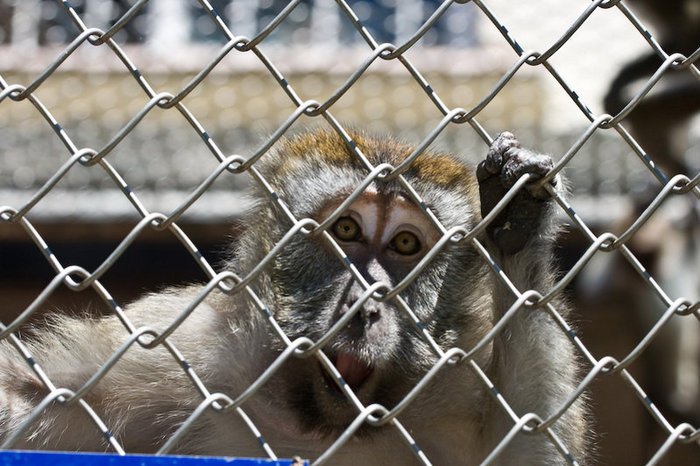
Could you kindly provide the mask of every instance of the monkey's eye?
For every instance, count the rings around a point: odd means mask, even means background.
[[[357,222],[352,217],[341,217],[336,221],[332,227],[332,231],[334,236],[342,241],[355,241],[360,239],[361,235],[361,229]]]
[[[415,234],[409,231],[403,231],[394,236],[389,245],[390,249],[391,249],[402,255],[413,255],[420,251],[422,247],[420,240]]]

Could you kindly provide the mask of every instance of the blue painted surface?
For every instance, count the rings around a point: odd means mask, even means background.
[[[296,463],[292,460],[278,460],[208,457],[176,456],[130,455],[121,456],[115,454],[52,452],[18,451],[0,451],[0,466],[252,466],[256,465],[265,466],[285,466],[308,465],[307,462]]]

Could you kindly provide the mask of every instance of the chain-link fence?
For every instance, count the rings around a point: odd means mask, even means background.
[[[695,1],[674,2],[667,8],[638,0],[662,26],[659,42],[623,1],[572,2],[568,26],[544,45],[520,40],[497,1],[319,2],[139,1],[131,2],[0,2],[0,114],[0,216],[3,289],[3,327],[0,336],[14,345],[47,392],[2,446],[10,449],[52,403],[79,405],[89,417],[82,422],[105,436],[107,448],[125,453],[108,422],[92,406],[90,392],[133,345],[152,346],[143,336],[151,336],[181,367],[200,403],[176,430],[165,436],[159,452],[167,454],[210,409],[241,417],[261,443],[260,454],[274,459],[276,445],[264,442],[265,426],[244,412],[245,401],[286,362],[309,350],[310,340],[281,338],[288,348],[244,394],[222,393],[202,382],[196,370],[167,339],[207,294],[238,281],[232,293],[254,293],[247,285],[259,272],[256,265],[239,278],[212,261],[230,231],[210,226],[237,218],[249,205],[241,193],[258,174],[256,167],[285,136],[307,126],[324,126],[350,140],[346,127],[368,123],[374,131],[397,133],[416,142],[412,162],[431,146],[445,146],[477,160],[500,130],[521,132],[525,145],[555,154],[555,173],[566,168],[573,196],[568,200],[556,196],[560,217],[570,224],[560,246],[564,272],[551,290],[518,290],[515,301],[571,295],[583,335],[580,339],[561,318],[560,325],[584,362],[583,377],[554,418],[582,396],[589,397],[594,413],[616,418],[606,429],[593,420],[593,442],[602,445],[590,458],[572,458],[560,442],[558,448],[571,464],[690,464],[698,459],[700,412],[700,333],[699,177],[693,130],[684,127],[699,107],[697,58],[700,39]],[[27,324],[36,325],[61,290],[69,290],[59,302],[75,308],[78,296],[89,292],[123,323],[123,345],[75,391],[55,384],[22,341]],[[194,300],[181,306],[163,335],[135,326],[122,308],[124,300],[108,282],[122,268],[127,276],[140,267],[172,284],[171,255],[184,253],[197,270],[185,280],[205,281]],[[641,44],[639,58],[629,63],[608,58],[613,52],[583,46],[581,60],[608,61],[614,73],[597,84],[606,88],[605,107],[586,100],[579,87],[595,77],[571,75],[558,58],[593,30],[585,28],[601,17],[613,17],[630,27]],[[395,406],[365,406],[350,393],[358,415],[314,462],[332,464],[334,455],[362,426],[391,424],[418,462],[430,462],[400,422]],[[530,413],[516,416],[503,396],[494,398],[512,418],[512,429],[488,459],[494,463],[518,431],[547,430],[550,422]],[[288,240],[313,224],[293,216],[264,178],[258,183],[294,222],[284,240],[270,249],[269,261]],[[139,240],[150,235],[158,243],[167,235],[173,246],[148,265],[138,259],[154,242],[140,249]],[[656,431],[633,452],[614,453],[637,424]],[[577,121],[581,131],[549,133],[539,125],[544,120]],[[435,370],[470,349],[442,348],[425,334],[441,361]],[[17,292],[18,276],[32,277],[30,300]],[[478,46],[484,34],[494,34],[501,48]],[[467,357],[464,370],[475,370],[489,390],[495,388]],[[91,250],[96,235],[112,240],[107,249]],[[76,236],[83,255],[59,247]],[[644,414],[624,419],[628,403],[641,407]],[[331,362],[313,345],[311,349],[334,376]],[[545,12],[529,4],[533,20],[546,21]],[[608,334],[602,344],[586,336],[602,329]],[[558,107],[544,105],[551,93],[559,93]],[[418,394],[430,382],[428,376],[415,387]],[[273,315],[267,315],[272,330],[280,331]],[[379,176],[368,166],[367,181]],[[38,278],[27,271],[46,268]],[[540,87],[542,75],[552,86]],[[114,95],[129,95],[126,103]]]

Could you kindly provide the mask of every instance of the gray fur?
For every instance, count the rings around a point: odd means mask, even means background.
[[[154,452],[202,401],[183,371],[162,347],[152,351],[134,346],[85,399],[104,420],[128,452]],[[183,354],[210,391],[227,393],[232,399],[242,393],[285,348],[246,294],[229,295],[214,290],[169,339]],[[515,301],[510,292],[497,281],[471,244],[449,244],[401,295],[444,350],[455,346],[470,351]],[[444,369],[398,418],[435,465],[478,465],[513,425],[467,364]],[[547,419],[576,387],[577,364],[569,341],[543,310],[522,310],[489,345],[473,357],[519,416],[532,411]],[[362,290],[320,235],[297,235],[251,285],[291,339],[305,336],[317,341],[347,311]],[[316,358],[292,359],[243,406],[278,456],[318,458],[359,413],[333,391]],[[394,302],[368,301],[363,312],[323,348],[330,358],[342,351],[374,369],[356,392],[362,403],[394,407],[438,360]],[[281,148],[263,158],[259,167],[297,218],[317,215],[328,200],[347,196],[367,174],[354,162],[349,151],[346,157],[329,159],[325,153],[336,137],[324,132],[304,136],[307,154],[291,156],[299,151],[299,139],[281,145]],[[26,345],[57,386],[78,389],[129,335],[115,317],[82,320],[58,317]],[[551,252],[553,229],[550,218],[527,218],[521,224],[525,241],[506,240],[505,247],[491,228],[486,246],[519,289],[546,291],[552,283]],[[404,174],[447,228],[461,226],[470,231],[481,219],[474,172],[466,172],[457,182],[436,182],[423,175],[418,164]],[[52,406],[14,447],[32,449],[106,450],[106,443],[78,407]],[[264,453],[234,410],[223,414],[207,413],[176,447],[174,453],[261,457]],[[15,429],[47,392],[15,350],[6,343],[0,356],[0,440]],[[233,247],[233,258],[226,267],[244,276],[260,261],[291,226],[276,206],[261,195],[244,224],[247,227]],[[344,445],[329,462],[340,465],[417,463],[413,453],[392,427],[362,427],[356,438]],[[195,298],[202,286],[174,288],[139,299],[125,310],[135,325],[164,329]],[[519,435],[496,463],[502,465],[557,465],[567,463],[545,435]],[[579,462],[585,462],[585,419],[582,402],[577,402],[552,427]],[[372,163],[395,160],[412,149],[387,139],[376,140],[355,134],[363,142],[359,146]],[[388,266],[364,257],[356,264],[367,280],[396,284],[412,265]],[[500,176],[505,151],[501,137],[490,153],[487,173],[480,173],[481,189],[489,190],[491,178]],[[551,216],[550,201],[524,190],[516,202],[527,207],[534,203],[539,216]],[[373,186],[382,195],[393,196],[402,190],[397,182],[375,182]],[[420,155],[423,167],[446,156],[431,153]],[[540,176],[542,164],[527,165],[529,153],[522,151],[526,166],[533,166]],[[493,194],[481,192],[492,205]],[[560,312],[564,303],[554,302]]]

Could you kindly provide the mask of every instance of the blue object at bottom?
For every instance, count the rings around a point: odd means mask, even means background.
[[[0,452],[0,466],[251,466],[255,465],[266,466],[307,466],[308,462],[296,462],[292,460],[280,460],[210,457],[179,456],[129,455],[104,454],[98,453],[50,452],[20,451],[9,450]]]

